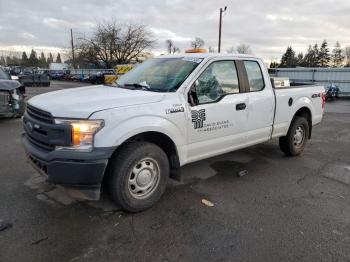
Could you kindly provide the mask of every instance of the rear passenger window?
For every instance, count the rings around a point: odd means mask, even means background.
[[[245,66],[249,82],[250,90],[251,91],[259,91],[263,89],[264,89],[264,81],[263,77],[262,72],[259,65],[256,61],[244,61]]]

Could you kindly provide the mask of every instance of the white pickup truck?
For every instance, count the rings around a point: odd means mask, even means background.
[[[324,88],[320,86],[302,86],[278,89],[274,87],[264,63],[254,56],[195,53],[162,56],[148,60],[123,76],[112,86],[98,85],[52,92],[36,96],[29,100],[23,121],[24,130],[23,141],[25,150],[30,160],[38,170],[47,175],[48,181],[66,188],[77,197],[92,199],[99,199],[101,185],[105,185],[114,201],[127,211],[136,212],[149,208],[158,201],[165,190],[169,176],[175,178],[179,175],[179,168],[186,164],[257,144],[278,137],[281,150],[288,156],[296,156],[302,152],[307,141],[311,136],[312,127],[321,122],[325,106]]]

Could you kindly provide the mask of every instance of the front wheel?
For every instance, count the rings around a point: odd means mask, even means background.
[[[303,117],[295,117],[293,120],[286,136],[282,137],[279,138],[279,144],[282,151],[288,156],[295,156],[300,155],[303,151],[305,147],[309,134],[310,129],[308,121]]]
[[[125,210],[131,212],[140,212],[154,205],[160,198],[165,191],[169,175],[169,162],[166,154],[161,148],[154,144],[146,142],[132,142],[119,149],[111,159],[110,165],[107,170],[107,184],[111,198]]]

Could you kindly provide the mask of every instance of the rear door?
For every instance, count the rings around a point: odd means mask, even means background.
[[[202,69],[193,82],[190,91],[192,99],[197,101],[190,101],[189,109],[191,113],[191,117],[188,123],[188,160],[193,161],[230,151],[246,143],[245,135],[248,117],[248,112],[246,109],[249,98],[249,93],[244,93],[240,84],[240,80],[236,64],[234,60],[220,60],[211,61],[206,67]]]
[[[247,124],[247,137],[249,144],[253,144],[268,140],[270,138],[272,130],[274,113],[275,105],[275,97],[269,79],[268,74],[263,63],[258,60],[243,60],[245,70],[249,85],[248,84],[249,92],[249,103],[248,107],[249,117]]]

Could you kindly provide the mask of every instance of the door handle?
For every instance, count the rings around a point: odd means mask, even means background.
[[[246,108],[246,104],[244,103],[238,103],[240,104],[236,104],[236,110],[239,111],[240,110],[244,110]]]

